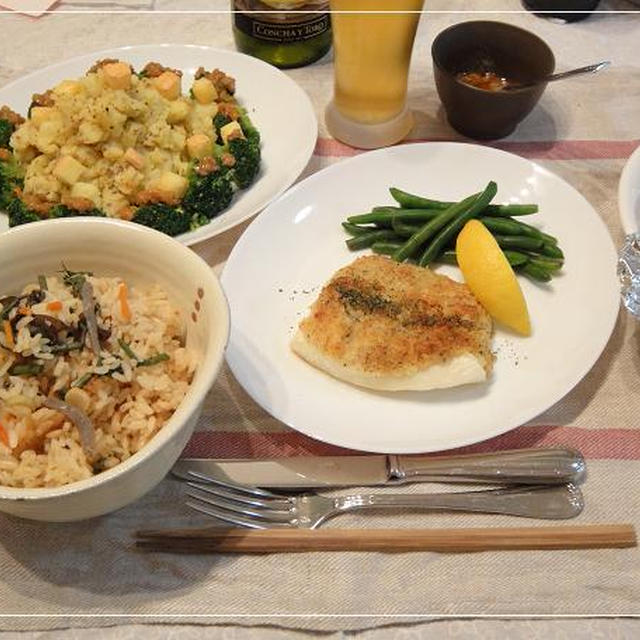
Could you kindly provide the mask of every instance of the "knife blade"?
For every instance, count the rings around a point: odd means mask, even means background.
[[[583,481],[586,473],[586,464],[580,452],[564,448],[547,449],[521,449],[488,454],[477,454],[453,456],[377,455],[318,457],[311,456],[267,459],[225,459],[181,458],[172,469],[172,475],[184,480],[198,481],[191,471],[225,483],[249,485],[273,489],[331,488],[357,486],[390,486],[414,482],[475,482],[495,484],[577,484]]]

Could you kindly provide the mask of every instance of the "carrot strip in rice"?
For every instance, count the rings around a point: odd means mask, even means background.
[[[3,328],[7,345],[11,348],[15,347],[15,343],[12,328],[10,322],[7,320],[3,320]]]
[[[62,308],[62,302],[58,300],[50,301],[47,305],[47,310],[55,312],[56,311],[60,311]]]
[[[0,422],[0,442],[2,442],[5,446],[9,447],[9,439],[6,431],[3,425]]]
[[[118,297],[120,305],[120,310],[122,318],[127,322],[131,320],[131,312],[130,307],[128,301],[128,292],[126,283],[122,282],[119,287],[118,293]]]

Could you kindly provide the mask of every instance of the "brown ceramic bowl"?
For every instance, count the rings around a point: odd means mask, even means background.
[[[509,24],[489,21],[470,21],[454,25],[441,32],[435,39],[432,46],[432,56],[437,89],[451,126],[464,135],[477,139],[495,139],[509,135],[517,125],[536,105],[546,86],[543,79],[554,71],[555,61],[553,53],[544,41],[532,33]],[[514,84],[533,85],[494,91],[478,88],[460,81],[457,75],[470,71],[493,72]]]

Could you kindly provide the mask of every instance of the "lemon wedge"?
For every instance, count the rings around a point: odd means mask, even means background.
[[[497,321],[525,336],[530,335],[531,329],[529,315],[525,299],[514,272],[497,242],[484,225],[479,220],[470,220],[465,225],[457,237],[456,246],[457,261],[469,289],[492,317]]]

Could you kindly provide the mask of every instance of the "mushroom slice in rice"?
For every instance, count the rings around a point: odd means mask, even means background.
[[[86,321],[90,344],[95,355],[99,356],[101,347],[100,346],[97,321],[95,313],[95,299],[93,293],[93,289],[90,283],[85,280],[82,285],[80,292],[84,314]]]
[[[58,411],[63,414],[77,427],[82,445],[88,455],[93,453],[95,445],[95,431],[92,422],[85,413],[78,408],[54,397],[48,397],[43,404],[46,407]]]

